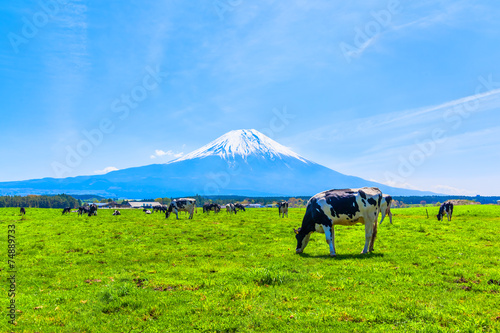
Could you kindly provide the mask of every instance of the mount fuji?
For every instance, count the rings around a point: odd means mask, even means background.
[[[52,178],[0,183],[0,194],[53,194],[57,193],[78,194],[96,194],[108,197],[145,198],[188,196],[198,194],[207,196],[226,195],[259,196],[309,196],[325,190],[336,188],[356,188],[366,186],[374,186],[391,195],[431,195],[435,193],[391,187],[357,177],[345,175],[308,160],[252,128],[251,130],[235,130],[227,133],[206,145],[186,155],[165,164],[156,164],[119,170],[102,175],[82,176],[58,179]]]

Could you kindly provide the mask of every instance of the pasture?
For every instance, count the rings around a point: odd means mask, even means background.
[[[278,218],[278,209],[252,209],[230,216],[224,213],[205,215],[199,207],[192,221],[183,213],[179,214],[180,220],[157,213],[146,216],[141,210],[121,210],[122,216],[112,216],[113,210],[100,209],[95,217],[78,217],[76,213],[62,216],[60,209],[27,209],[27,215],[21,218],[18,208],[0,208],[2,274],[0,306],[2,312],[0,332],[187,332],[194,331],[217,332],[377,332],[394,331],[443,332],[500,331],[500,206],[456,206],[452,221],[436,221],[437,207],[428,207],[431,217],[427,220],[425,208],[393,209],[393,225],[386,219],[379,228],[374,253],[360,255],[364,242],[364,229],[362,225],[335,228],[337,258],[331,258],[323,234],[314,233],[303,255],[295,254],[295,236],[292,229],[300,226],[305,209],[290,209],[288,218]],[[16,286],[17,326],[8,323],[8,303],[7,231],[10,224],[16,224]]]

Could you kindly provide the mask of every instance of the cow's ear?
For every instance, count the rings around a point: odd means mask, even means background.
[[[296,230],[294,227],[293,229],[296,235],[297,234],[298,234],[300,230]]]

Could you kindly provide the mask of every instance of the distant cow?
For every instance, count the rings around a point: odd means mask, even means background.
[[[144,207],[143,212],[146,214],[151,214],[151,211],[145,208]]]
[[[177,219],[179,219],[178,216],[178,212],[180,211],[184,211],[189,213],[189,219],[193,218],[194,211],[196,207],[196,201],[195,199],[187,198],[183,198],[179,199],[174,199],[170,204],[168,209],[166,213],[166,218],[169,218],[170,215],[173,211],[175,214]]]
[[[67,213],[71,213],[71,209],[69,206],[68,208],[64,208],[62,212],[62,216],[63,215]]]
[[[89,218],[91,216],[97,216],[97,210],[98,208],[96,204],[91,204],[88,209],[88,214]]]
[[[453,202],[452,204],[449,200],[441,205],[438,213],[437,216],[438,221],[439,221],[443,220],[444,214],[446,214],[448,218],[448,221],[451,221],[453,210]]]
[[[153,212],[152,210],[153,214],[155,212],[165,212],[167,211],[167,207],[163,205],[158,205],[153,207]]]
[[[389,195],[383,194],[383,196],[381,204],[381,216],[382,216],[379,224],[383,224],[382,223],[386,215],[388,215],[390,220],[391,225],[392,223],[392,213],[390,209],[391,207],[392,201],[392,197]]]
[[[374,187],[370,188],[365,187],[358,189],[346,189],[325,191],[317,194],[308,201],[305,215],[303,219],[301,228],[295,230],[297,242],[296,253],[302,253],[309,241],[310,235],[315,231],[325,234],[326,240],[329,245],[331,257],[336,255],[335,248],[334,225],[345,225],[349,226],[357,223],[361,223],[365,225],[365,243],[362,253],[372,252],[377,232],[377,219],[380,212],[380,207],[382,199],[382,194],[380,190]]]
[[[113,214],[112,215],[114,216],[121,215],[120,211],[118,210],[114,210]]]
[[[25,215],[26,213],[26,211],[24,207],[21,207],[20,209],[20,213],[21,215]]]
[[[286,213],[287,218],[288,216],[288,202],[284,201],[278,203],[279,212],[279,216],[283,218]]]
[[[235,212],[237,210],[240,210],[245,211],[245,207],[241,204],[240,203],[237,203],[235,204],[234,205]]]
[[[89,208],[85,206],[82,206],[78,208],[78,215],[80,216],[84,214],[87,214],[89,212]]]
[[[203,212],[208,214],[211,210],[212,211],[217,214],[220,210],[221,209],[220,205],[219,205],[215,203],[207,203],[203,205]]]
[[[234,205],[235,204],[229,203],[227,204],[226,205],[226,210],[228,214],[234,213],[235,215],[237,212]]]

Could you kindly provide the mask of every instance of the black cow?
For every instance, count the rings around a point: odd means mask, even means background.
[[[438,221],[439,221],[443,220],[444,214],[446,214],[448,218],[448,221],[451,221],[453,210],[453,203],[449,201],[445,202],[441,205],[438,213],[437,216]]]
[[[24,207],[21,207],[20,209],[20,213],[21,215],[25,215],[26,213],[26,211]]]
[[[383,194],[383,198],[381,204],[381,216],[382,216],[379,224],[383,224],[382,223],[386,215],[388,215],[390,220],[391,225],[392,223],[392,213],[390,209],[391,208],[392,200],[393,200],[391,196],[389,195]]]
[[[220,212],[221,206],[215,203],[205,203],[203,206],[203,212],[208,214],[210,211],[214,211],[214,213],[216,213]]]
[[[279,210],[279,216],[283,218],[285,215],[285,213],[288,218],[288,202],[284,201],[277,203]]]
[[[158,205],[153,207],[153,212],[152,210],[153,214],[155,212],[165,212],[167,211],[167,207],[163,205]]]
[[[196,201],[195,199],[187,198],[181,198],[179,199],[174,199],[170,204],[168,209],[166,213],[166,218],[169,218],[170,215],[173,211],[176,215],[176,218],[179,219],[178,216],[178,212],[180,211],[184,211],[189,213],[189,219],[192,219],[196,205]]]
[[[245,211],[245,207],[241,204],[240,203],[237,203],[235,204],[234,205],[235,212],[237,210],[240,210]]]
[[[87,214],[89,212],[89,208],[86,206],[82,206],[78,208],[78,216],[80,216],[84,214]]]
[[[63,215],[67,213],[71,213],[71,209],[69,206],[68,208],[64,208],[62,212],[62,216]]]
[[[326,240],[330,248],[330,256],[335,256],[334,231],[334,225],[345,225],[349,226],[357,223],[361,223],[365,225],[365,244],[362,253],[373,251],[373,247],[377,231],[377,219],[380,212],[380,207],[382,199],[382,193],[379,189],[374,187],[370,188],[365,187],[358,189],[346,189],[325,191],[317,194],[308,201],[305,215],[303,219],[301,228],[295,230],[297,242],[296,253],[302,253],[309,241],[310,235],[315,231],[325,234]]]
[[[120,211],[118,210],[114,210],[113,214],[112,215],[114,216],[121,215]]]

